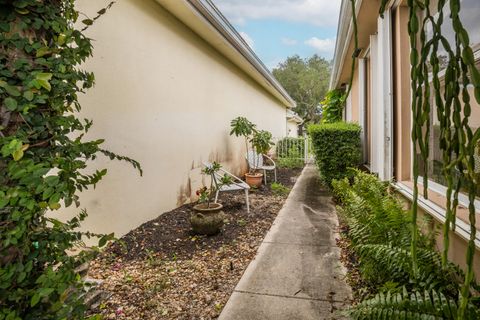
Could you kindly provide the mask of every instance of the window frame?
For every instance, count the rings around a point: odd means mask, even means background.
[[[446,198],[447,187],[433,180],[429,176],[428,181],[428,189],[439,194],[443,194]],[[480,40],[476,43],[470,43],[474,54],[475,63],[480,70]],[[460,191],[458,197],[459,205],[461,205],[468,208],[469,203],[468,196],[464,192]],[[441,87],[443,88],[445,84],[445,78],[446,68],[442,68],[439,72],[438,76],[440,81]],[[474,204],[475,206],[476,212],[480,214],[480,197],[476,197]],[[412,153],[411,164],[411,177],[413,177],[413,159],[416,155]],[[432,72],[429,72],[428,76],[429,82],[432,86],[433,77]],[[444,12],[444,16],[448,18],[449,11]],[[423,180],[423,175],[419,175],[419,181]],[[471,88],[474,86],[468,83],[467,88]],[[460,84],[460,87],[463,88],[463,84]],[[412,151],[414,146],[411,143]],[[445,18],[445,23],[449,19]],[[453,194],[451,199],[453,201]],[[432,107],[436,107],[434,104]],[[433,117],[436,117],[435,113]],[[431,135],[433,132],[431,129]],[[446,5],[448,6],[448,1]]]

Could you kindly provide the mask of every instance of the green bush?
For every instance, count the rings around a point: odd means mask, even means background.
[[[342,120],[343,111],[345,103],[347,96],[343,90],[337,89],[328,91],[324,99],[321,103],[322,105],[322,123],[334,123]]]
[[[0,1],[0,320],[36,320],[85,319],[85,291],[88,286],[81,277],[78,266],[88,262],[100,248],[113,239],[113,235],[99,235],[78,229],[87,215],[85,210],[78,209],[78,215],[70,218],[58,209],[80,207],[79,192],[95,187],[107,173],[106,169],[93,170],[88,166],[101,154],[113,159],[126,160],[141,171],[138,162],[102,149],[103,139],[89,140],[86,134],[93,123],[79,114],[81,108],[79,97],[94,85],[94,74],[84,70],[85,62],[92,54],[93,40],[82,33],[112,6],[113,1],[104,8],[99,7],[96,16],[89,19],[75,9],[75,1],[69,0],[48,1],[26,0]],[[99,237],[98,247],[86,248],[82,240]]]
[[[322,179],[330,186],[333,179],[340,179],[351,176],[348,169],[350,167],[355,167],[360,163],[361,157],[361,142],[360,137],[361,127],[353,123],[337,122],[337,123],[313,125],[308,128],[309,133],[312,139],[312,144],[316,160]]]
[[[280,158],[276,160],[278,167],[283,168],[287,168],[291,169],[298,168],[302,168],[304,165],[304,160],[300,158]]]
[[[374,295],[366,298],[350,310],[350,316],[354,319],[378,319],[381,314],[389,314],[388,319],[456,319],[458,295],[464,280],[464,274],[459,267],[451,263],[443,268],[441,256],[435,249],[433,238],[435,234],[432,230],[427,234],[419,234],[417,270],[413,269],[410,247],[412,234],[411,223],[411,213],[403,209],[402,204],[389,189],[388,183],[381,182],[373,175],[352,169],[353,181],[346,178],[332,181],[334,194],[341,203],[338,211],[348,226],[348,237],[351,242],[351,247],[359,258],[361,275]],[[478,307],[472,302],[468,308],[469,319],[477,319],[480,314]],[[449,303],[448,309],[443,307]],[[411,317],[403,317],[406,313]],[[422,230],[429,230],[423,226]]]

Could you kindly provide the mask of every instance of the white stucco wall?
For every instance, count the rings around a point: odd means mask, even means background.
[[[295,121],[289,120],[287,120],[287,133],[288,137],[298,137],[298,125]]]
[[[242,71],[228,61],[154,1],[121,0],[86,32],[94,41],[94,57],[86,63],[85,68],[95,73],[96,86],[81,98],[83,116],[94,120],[94,125],[89,134],[89,138],[106,138],[104,147],[116,153],[131,157],[139,161],[144,169],[144,176],[140,177],[129,164],[101,158],[92,163],[90,169],[108,167],[108,175],[96,188],[81,194],[82,207],[88,208],[89,216],[83,226],[92,232],[114,232],[119,236],[166,211],[170,210],[189,200],[202,181],[199,169],[203,160],[219,161],[234,172],[239,173],[245,169],[244,144],[241,138],[229,137],[230,120],[238,116],[245,116],[257,124],[259,128],[271,131],[274,137],[286,136],[285,107]],[[106,1],[79,0],[78,5],[81,11],[93,17]],[[66,213],[71,214],[78,211],[68,208]]]

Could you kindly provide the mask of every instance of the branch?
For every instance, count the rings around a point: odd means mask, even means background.
[[[82,21],[82,22],[87,25],[85,27],[81,29],[82,32],[86,30],[97,20],[111,8],[115,2],[116,1],[111,1],[106,7],[98,11],[96,16],[92,19],[86,19]]]

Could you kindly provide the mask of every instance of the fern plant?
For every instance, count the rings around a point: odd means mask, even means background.
[[[395,294],[386,294],[380,293],[371,299],[366,300],[357,305],[356,308],[349,313],[350,317],[354,319],[438,319],[456,319],[457,311],[457,305],[455,300],[450,299],[445,296],[434,291],[413,292],[409,293],[404,287],[403,292]],[[471,314],[475,314],[474,309]]]
[[[399,199],[390,192],[388,184],[380,181],[373,175],[352,168],[354,180],[345,179],[333,181],[332,185],[335,196],[341,204],[338,209],[348,226],[348,236],[358,257],[360,271],[368,286],[376,290],[374,294],[349,310],[350,316],[355,319],[455,319],[461,286],[465,279],[463,271],[452,263],[443,264],[441,255],[434,248],[431,234],[419,234],[417,245],[417,260],[416,271],[413,267],[410,247],[412,242],[411,213],[404,209]],[[468,304],[468,313],[474,320],[480,310],[474,301]],[[475,291],[477,285],[473,283],[470,290]]]

